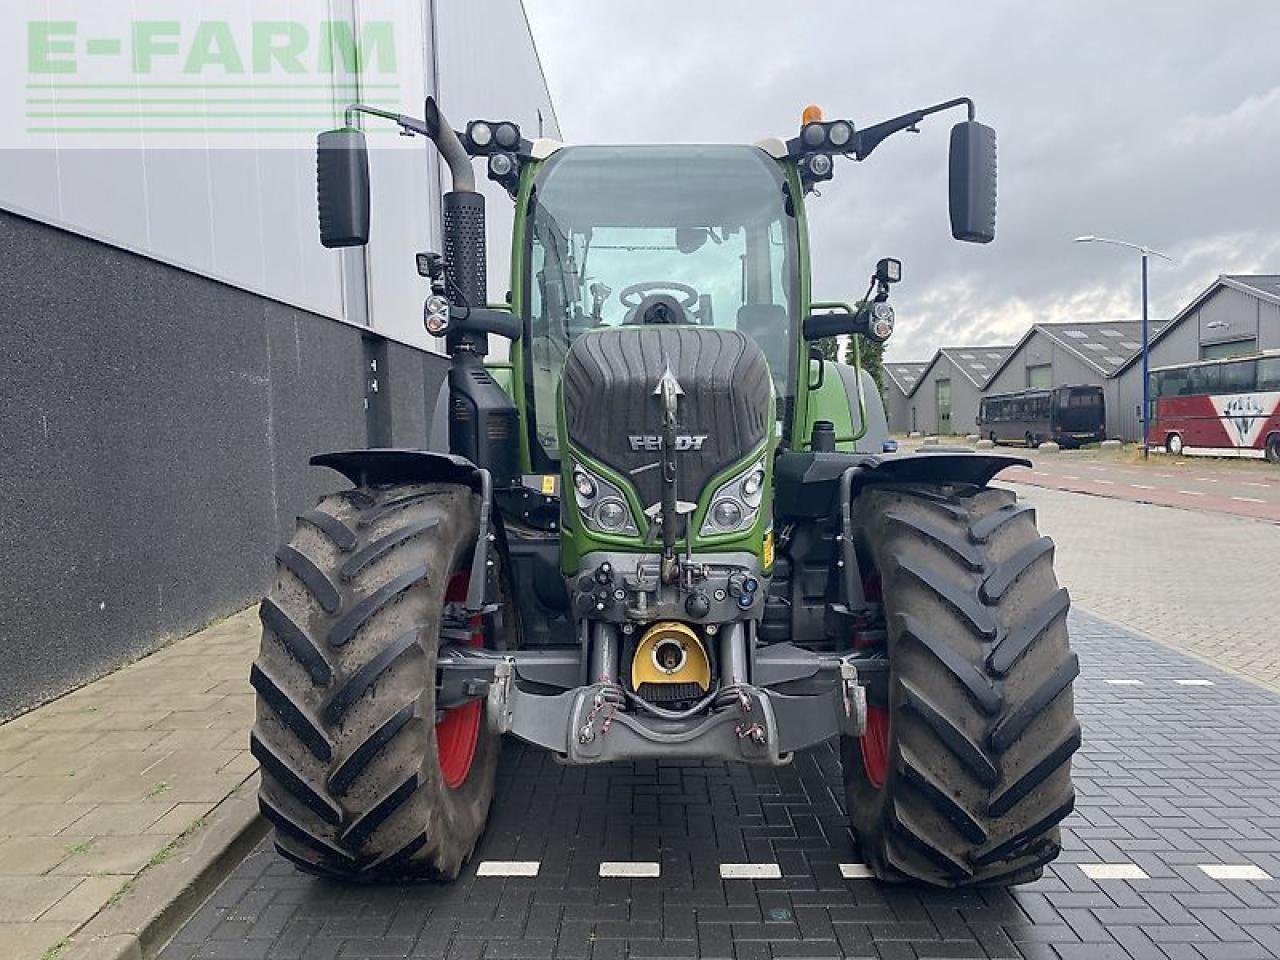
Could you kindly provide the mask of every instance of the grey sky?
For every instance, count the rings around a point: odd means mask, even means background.
[[[904,260],[904,282],[894,291],[900,326],[888,353],[891,360],[925,359],[941,344],[1014,343],[1032,321],[1138,318],[1138,261],[1120,248],[1070,244],[1071,237],[1089,233],[1127,238],[1172,253],[1179,263],[1152,267],[1154,316],[1169,316],[1220,273],[1280,272],[1280,71],[1276,58],[1280,2],[1145,2],[1026,0],[765,3],[758,0],[525,0],[566,140],[574,142],[753,141],[769,135],[793,136],[804,104],[817,102],[831,119],[846,116],[863,125],[957,95],[970,95],[999,134],[1000,210],[997,241],[986,248],[950,240],[946,204],[946,147],[952,114],[929,119],[918,137],[903,133],[885,142],[867,162],[838,161],[836,177],[810,205],[816,297],[859,297],[875,259],[888,254]]]

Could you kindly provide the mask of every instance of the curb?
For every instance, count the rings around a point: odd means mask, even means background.
[[[135,878],[127,893],[116,903],[103,908],[74,934],[66,950],[59,954],[59,960],[145,960],[156,955],[238,863],[266,834],[269,826],[259,815],[257,802],[258,776],[255,772],[209,812],[206,826],[192,835],[163,862],[147,868]]]

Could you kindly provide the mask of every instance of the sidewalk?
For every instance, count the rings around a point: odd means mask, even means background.
[[[255,809],[243,786],[258,767],[248,751],[248,731],[253,721],[254,698],[246,678],[261,635],[255,607],[231,617],[62,698],[0,726],[0,956],[14,960],[137,955],[138,916],[158,916],[208,859],[218,855],[199,833],[236,836],[252,824]],[[161,898],[143,893],[145,874],[167,873]]]

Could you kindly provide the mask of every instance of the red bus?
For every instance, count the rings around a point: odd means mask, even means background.
[[[1154,410],[1149,434],[1152,445],[1163,444],[1168,454],[1254,457],[1280,464],[1280,349],[1248,356],[1163,367],[1151,371]]]

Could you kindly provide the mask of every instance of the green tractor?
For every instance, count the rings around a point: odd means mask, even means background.
[[[961,98],[863,128],[807,110],[796,137],[748,146],[572,146],[525,138],[514,122],[473,121],[457,132],[430,100],[423,120],[352,105],[345,128],[319,136],[320,239],[327,248],[366,244],[370,229],[368,153],[356,114],[380,116],[432,141],[451,171],[454,188],[443,197],[443,254],[420,254],[417,269],[431,284],[424,325],[444,338],[451,364],[441,397],[449,450],[365,449],[315,456],[351,483],[299,518],[261,612],[264,640],[251,677],[258,703],[251,748],[262,769],[261,806],[281,855],[313,874],[355,879],[458,876],[484,831],[503,734],[545,749],[565,763],[715,759],[773,766],[838,737],[849,816],[865,861],[880,879],[946,886],[1024,883],[1059,853],[1059,824],[1074,804],[1069,762],[1081,742],[1071,689],[1079,668],[1066,634],[1067,593],[1054,578],[1052,541],[1038,534],[1032,510],[989,482],[1017,459],[952,448],[899,454],[888,436],[877,385],[859,367],[822,360],[813,342],[838,335],[884,342],[894,330],[888,296],[901,264],[882,259],[863,299],[852,305],[813,302],[805,202],[841,155],[864,161],[884,138],[944,109],[968,108],[950,135],[950,214],[955,238],[984,244],[995,237],[995,135]],[[475,157],[516,202],[508,303],[487,305],[484,198],[475,189]],[[489,360],[491,336],[511,342],[509,360]]]

